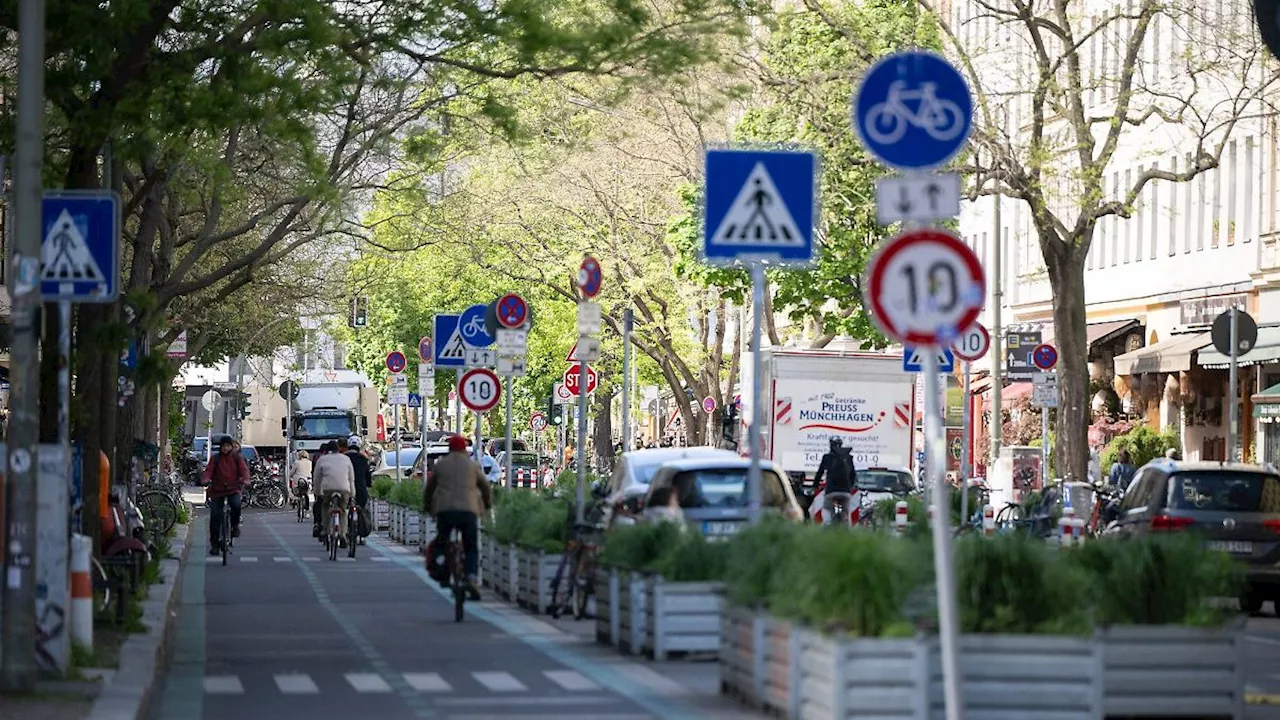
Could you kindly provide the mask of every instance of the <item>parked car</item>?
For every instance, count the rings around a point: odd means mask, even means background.
[[[396,466],[400,466],[400,478],[407,478],[411,476],[413,466],[418,457],[422,452],[422,448],[402,448],[398,454],[394,449],[383,451],[378,466],[372,473],[373,477],[388,477],[394,479],[396,475]]]
[[[642,512],[651,480],[664,463],[680,459],[708,457],[731,459],[739,458],[736,452],[712,447],[684,447],[680,448],[658,448],[635,450],[621,454],[618,458],[605,490],[606,495],[603,522],[609,528],[618,518],[627,523]]]
[[[513,486],[535,488],[541,485],[539,473],[540,463],[536,453],[523,451],[512,451],[512,469],[515,479]],[[506,485],[506,452],[500,452],[494,457],[498,467],[500,484]]]
[[[486,453],[496,458],[500,453],[505,452],[506,447],[505,438],[488,439],[484,444]],[[517,438],[512,438],[512,451],[529,451],[528,445],[524,441]]]
[[[654,475],[645,498],[641,522],[653,522],[669,518],[672,510],[678,506],[680,515],[690,527],[708,536],[720,536],[734,534],[748,522],[749,503],[747,481],[750,465],[750,459],[738,457],[726,458],[713,456],[680,459],[664,463]],[[761,507],[763,512],[779,514],[789,519],[801,520],[802,512],[783,468],[772,461],[763,461],[762,468]]]
[[[1248,586],[1240,598],[1241,610],[1252,613],[1259,611],[1266,600],[1280,604],[1280,476],[1274,467],[1224,462],[1186,462],[1158,459],[1145,465],[1138,470],[1118,509],[1119,517],[1106,531],[1107,535],[1138,536],[1162,532],[1190,531],[1202,534],[1211,548],[1223,551],[1244,565]]]
[[[404,475],[412,478],[423,480],[436,460],[449,452],[448,445],[429,445],[418,450],[411,467]],[[481,464],[482,469],[490,483],[497,483],[500,479],[500,467],[492,456],[485,455]]]

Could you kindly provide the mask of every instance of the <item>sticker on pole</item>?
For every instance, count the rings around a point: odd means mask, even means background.
[[[498,403],[501,393],[501,384],[497,375],[492,371],[486,368],[476,368],[465,372],[460,381],[460,393],[462,404],[472,411],[479,413],[484,413],[494,408]]]
[[[961,330],[973,323],[980,313],[985,295],[985,283],[982,269],[977,257],[957,236],[945,230],[930,228],[905,232],[885,243],[868,263],[865,301],[879,327],[890,337],[905,344],[948,347],[959,338]]]
[[[979,360],[986,355],[990,346],[990,336],[987,330],[981,323],[975,322],[964,331],[957,340],[953,349],[955,355],[965,361],[971,362]]]

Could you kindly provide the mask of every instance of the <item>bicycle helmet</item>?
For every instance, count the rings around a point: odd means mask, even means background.
[[[841,437],[837,436],[832,436],[829,441],[830,447],[833,452],[839,449],[843,446],[843,441]]]
[[[359,449],[362,443],[361,438],[357,435],[351,435],[347,441],[349,448],[355,449]]]

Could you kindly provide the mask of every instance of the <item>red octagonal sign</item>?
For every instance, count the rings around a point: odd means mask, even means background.
[[[573,363],[565,372],[562,378],[563,383],[567,391],[575,397],[579,395],[578,389],[581,369],[579,363]],[[589,364],[587,367],[587,394],[589,395],[594,392],[598,384],[598,374]]]
[[[980,314],[985,296],[985,278],[978,259],[959,237],[943,229],[925,228],[905,232],[885,243],[868,264],[865,301],[878,325],[888,336],[905,344],[949,347]]]

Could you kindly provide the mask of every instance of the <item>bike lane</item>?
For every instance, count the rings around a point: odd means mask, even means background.
[[[317,540],[287,512],[250,513],[228,568],[207,561],[206,524],[198,520],[184,588],[173,662],[153,708],[152,718],[227,720],[249,718],[453,718],[458,720],[489,717],[621,720],[720,717],[653,688],[642,669],[592,658],[575,645],[581,641],[541,620],[498,602],[469,603],[465,622],[453,623],[451,600],[427,577],[419,556],[411,550],[373,538],[358,550],[358,558],[329,562]]]

